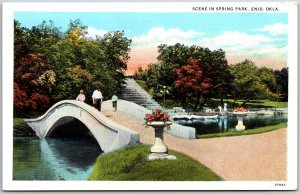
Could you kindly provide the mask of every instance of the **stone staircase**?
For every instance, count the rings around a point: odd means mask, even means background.
[[[142,106],[150,110],[157,109],[163,109],[140,85],[133,79],[131,78],[126,78],[125,80],[126,84],[124,89],[121,92],[120,99],[126,100],[137,104]]]

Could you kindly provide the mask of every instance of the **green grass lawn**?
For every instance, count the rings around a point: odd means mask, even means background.
[[[249,108],[253,109],[258,108],[287,108],[288,106],[288,102],[279,102],[268,100],[254,100],[246,103],[246,107]],[[220,100],[218,99],[209,99],[205,105],[203,106],[207,107],[212,108],[217,108],[220,104]],[[166,99],[166,108],[169,109],[173,108],[174,107],[181,107],[181,103],[171,99]],[[228,104],[227,108],[233,108],[233,100],[231,99],[227,99],[223,101],[223,102]],[[192,109],[193,107],[193,103],[194,102],[190,101],[186,104],[185,103],[185,108]],[[235,103],[235,107],[237,107],[244,103],[243,102],[242,100],[237,100]],[[163,107],[164,103],[163,98],[158,98],[156,99]]]
[[[287,108],[288,104],[288,102],[279,102],[268,100],[253,100],[246,103],[246,107],[249,108]],[[170,109],[174,107],[176,107],[181,106],[180,102],[179,102],[175,100],[166,98],[166,101],[165,108]],[[216,108],[220,105],[220,99],[216,99],[212,98],[213,99],[209,99],[205,105],[205,107]],[[153,91],[147,87],[146,82],[142,80],[136,80],[136,81],[139,85],[153,96]],[[157,95],[155,99],[159,104],[163,106],[164,104],[163,96],[160,94],[155,94]],[[223,99],[223,102],[228,104],[228,108],[232,108],[234,99]],[[190,99],[188,103],[187,104],[186,103],[184,108],[190,109],[193,108],[194,99]],[[243,104],[243,100],[237,100],[235,106],[236,107],[237,107],[242,104]]]
[[[98,180],[121,181],[218,181],[222,180],[219,176],[203,165],[185,155],[172,151],[168,152],[171,154],[176,156],[178,160],[163,160],[147,161],[147,154],[149,154],[150,149],[149,145],[140,145],[128,147],[111,153],[101,155],[97,160],[90,175],[89,180]]]
[[[247,101],[246,106],[249,108],[287,108],[288,106],[288,102],[279,102],[268,100],[253,100],[248,102]],[[218,99],[210,99],[207,105],[210,107],[215,107],[219,106],[220,102],[220,100]],[[231,99],[226,100],[225,98],[224,103],[226,102],[228,105],[228,107],[232,108],[233,102],[235,100]],[[238,100],[234,103],[236,103],[235,107],[237,107],[242,104],[243,104],[243,100]]]
[[[200,138],[208,138],[221,137],[234,136],[249,135],[262,133],[271,131],[282,128],[286,128],[287,127],[287,123],[282,123],[280,124],[267,126],[249,130],[239,131],[234,132],[218,133],[213,134],[197,135],[198,140]]]

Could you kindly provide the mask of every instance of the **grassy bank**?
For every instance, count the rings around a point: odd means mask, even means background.
[[[19,118],[13,118],[13,136],[16,137],[31,137],[36,136],[34,131],[30,128],[24,120]]]
[[[88,180],[99,180],[122,181],[218,181],[222,179],[206,167],[198,162],[182,154],[176,152],[170,151],[170,154],[177,156],[177,160],[167,160],[147,161],[147,155],[150,150],[150,145],[136,145],[111,153],[102,155],[97,159],[92,172]]]
[[[275,101],[267,100],[252,100],[246,103],[246,108],[287,108],[288,104],[288,102]],[[166,97],[165,106],[168,110],[174,107],[182,106],[180,102],[173,99],[169,99],[167,94]],[[206,102],[205,107],[216,108],[220,105],[224,106],[222,105],[224,104],[220,104],[220,99],[217,99],[214,98],[210,99]],[[145,81],[141,80],[136,80],[137,83],[151,95],[152,95],[153,97],[154,93],[152,88],[148,88]],[[195,99],[191,99],[190,98],[186,104],[184,104],[184,108],[188,109],[192,109],[194,107]],[[163,96],[164,95],[155,93],[155,100],[162,105],[164,105],[164,101]],[[234,100],[232,99],[223,99],[223,102],[228,104],[228,108],[233,108],[233,104]],[[243,100],[237,100],[234,106],[237,107],[243,104]]]
[[[231,132],[221,133],[209,134],[201,135],[197,135],[197,138],[208,138],[221,137],[234,136],[249,135],[262,133],[271,131],[282,128],[286,128],[287,127],[287,123],[283,123],[275,125],[274,125],[263,127],[258,128],[249,130],[241,131]]]
[[[143,89],[149,92],[148,89],[146,82],[147,81],[139,80],[135,80]]]
[[[245,106],[248,108],[252,109],[263,108],[287,108],[288,106],[288,102],[279,102],[268,100],[253,100],[248,102],[247,102]],[[212,108],[216,108],[220,105],[220,100],[218,99],[209,99],[205,105],[203,106],[207,107]],[[170,99],[166,99],[166,108],[169,109],[173,108],[174,107],[182,106],[180,103],[180,102]],[[186,103],[184,108],[188,109],[192,109],[194,105],[194,101],[195,100],[191,99]],[[227,108],[233,108],[233,104],[234,100],[232,99],[227,99],[222,102],[227,103]],[[237,100],[235,103],[234,107],[238,107],[243,104],[243,101],[241,100]],[[160,98],[155,99],[162,105],[164,104],[163,98],[162,97]]]
[[[246,105],[247,108],[287,108],[288,106],[288,102],[279,102],[268,100],[252,100],[246,103]],[[218,99],[211,99],[207,102],[207,106],[210,107],[216,107],[220,105],[220,100]],[[224,99],[224,103],[228,103],[228,107],[232,108],[234,100],[232,99]],[[235,103],[235,107],[237,107],[243,104],[243,100],[237,100]]]

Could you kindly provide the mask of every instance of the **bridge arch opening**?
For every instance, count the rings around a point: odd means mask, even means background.
[[[89,168],[94,164],[95,160],[100,154],[104,152],[94,136],[90,131],[86,125],[76,118],[70,116],[66,116],[57,120],[52,126],[49,130],[46,136],[46,147],[44,145],[44,152],[46,148],[46,150],[52,157],[47,157],[50,162],[54,159],[62,164],[66,163],[68,166],[78,170],[79,173],[81,169],[85,169]],[[63,167],[59,165],[58,166],[63,173],[65,169],[69,173],[73,173],[75,172],[70,172]]]
[[[50,128],[46,136],[46,138],[56,138],[75,139],[85,139],[89,141],[93,144],[98,144],[96,145],[100,146],[97,141],[93,134],[91,132],[86,125],[79,120],[73,117],[68,116],[60,118],[56,121],[54,125]]]

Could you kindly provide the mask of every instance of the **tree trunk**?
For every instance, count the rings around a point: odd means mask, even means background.
[[[242,106],[244,107],[245,106],[248,101],[249,103],[249,99],[247,99],[243,101]]]
[[[195,104],[193,110],[196,111],[199,104],[201,95],[199,94],[201,93],[197,92],[197,95]]]
[[[181,101],[181,106],[184,107],[186,106],[186,96],[185,95],[181,95],[181,99],[180,97]]]
[[[208,98],[206,97],[204,97],[204,99],[200,104],[200,109],[201,111],[206,102]]]
[[[220,98],[220,104],[221,106],[224,105],[223,95],[221,93]]]
[[[237,99],[235,97],[233,103],[232,108],[234,109],[235,108],[235,104]]]

